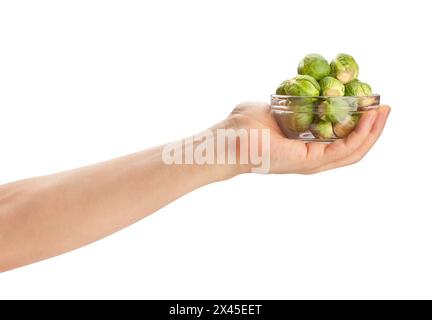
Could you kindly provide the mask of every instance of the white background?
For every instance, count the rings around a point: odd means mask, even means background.
[[[428,1],[204,1],[0,1],[0,183],[69,169],[133,152],[193,134],[223,119],[237,103],[247,100],[267,100],[281,80],[294,76],[299,59],[307,53],[318,52],[330,59],[341,51],[355,56],[360,66],[360,79],[369,82],[393,110],[382,138],[363,161],[353,166],[310,176],[294,175],[266,176],[248,175],[202,188],[184,197],[137,224],[103,240],[74,252],[0,275],[0,298],[382,298],[432,298],[432,222],[430,198],[431,162],[431,80],[432,72],[430,38],[432,26]]]

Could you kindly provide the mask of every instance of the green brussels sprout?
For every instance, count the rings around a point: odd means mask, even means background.
[[[375,103],[376,99],[375,97],[371,97],[372,93],[372,89],[370,85],[364,82],[362,82],[358,80],[355,80],[345,85],[345,91],[345,95],[361,97],[358,100],[358,106],[360,107],[364,107],[372,105]]]
[[[331,71],[331,75],[336,78],[344,84],[348,83],[357,78],[359,73],[359,69],[358,65],[353,57],[347,54],[338,54],[336,58],[330,63]]]
[[[295,106],[293,109],[292,113],[287,115],[287,120],[286,124],[289,129],[295,132],[300,133],[307,131],[312,122],[314,117],[313,112],[313,105],[311,102],[310,104]]]
[[[344,96],[345,92],[345,87],[343,83],[333,77],[327,76],[320,80],[319,85],[320,83],[321,90],[321,94],[324,96]]]
[[[362,82],[358,80],[354,80],[346,84],[345,89],[345,95],[348,96],[368,96],[372,95],[372,90],[370,85],[364,82]]]
[[[329,75],[330,71],[330,66],[327,60],[322,56],[318,54],[309,54],[303,58],[300,62],[298,66],[298,74],[303,75],[308,75],[319,81],[323,78]]]
[[[342,98],[333,98],[335,99],[330,98],[325,101],[321,102],[318,107],[318,112],[320,120],[328,121],[332,123],[336,123],[340,122],[344,120],[351,110],[349,103]]]
[[[367,107],[374,105],[377,105],[375,97],[367,96],[365,97],[359,97],[359,98],[358,104],[359,110],[367,110]]]
[[[333,131],[335,135],[339,138],[344,138],[350,134],[353,130],[357,124],[359,119],[359,114],[353,114],[351,115],[347,115],[347,117],[342,121],[334,124],[333,127]]]
[[[358,110],[364,111],[369,110],[370,105],[371,106],[375,106],[379,105],[380,99],[379,101],[379,96],[373,95],[370,96],[358,97],[357,96],[358,102],[357,101],[358,106]]]
[[[333,129],[331,122],[321,120],[316,123],[312,123],[309,128],[314,137],[318,139],[330,139],[334,138]]]
[[[319,84],[313,77],[306,75],[299,75],[294,78],[288,81],[284,87],[287,95],[298,96],[319,96],[320,92],[320,88]]]
[[[276,94],[279,95],[286,95],[285,87],[287,86],[290,80],[286,80],[282,82],[276,90]]]

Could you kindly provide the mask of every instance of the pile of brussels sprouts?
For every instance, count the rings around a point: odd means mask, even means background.
[[[367,97],[372,95],[372,90],[370,85],[357,79],[359,72],[358,64],[353,57],[347,54],[339,54],[330,63],[322,56],[318,54],[309,54],[302,59],[298,66],[298,75],[291,79],[283,81],[276,90],[277,95],[299,96],[297,105],[290,103],[292,115],[287,118],[287,125],[289,129],[299,134],[308,130],[318,139],[342,138],[348,135],[358,122],[359,114],[354,112],[359,107],[364,107],[371,104],[371,99]],[[351,99],[347,97],[364,97]],[[352,105],[353,100],[357,105]],[[309,98],[318,96],[321,98]]]

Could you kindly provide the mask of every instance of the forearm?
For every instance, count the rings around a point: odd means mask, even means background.
[[[104,237],[139,220],[179,197],[195,189],[212,182],[228,178],[234,174],[234,168],[229,166],[189,165],[168,165],[162,162],[162,146],[102,163],[62,173],[20,181],[0,187],[0,270],[7,270],[65,252],[79,247]]]

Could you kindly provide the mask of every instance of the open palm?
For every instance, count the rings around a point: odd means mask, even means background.
[[[239,105],[234,109],[229,118],[234,124],[235,128],[256,129],[270,129],[270,150],[271,162],[270,169],[272,173],[297,173],[310,174],[355,163],[362,159],[372,147],[379,137],[383,129],[390,110],[389,106],[381,106],[376,110],[371,110],[363,114],[355,130],[347,137],[328,144],[317,142],[310,142],[306,143],[298,140],[294,140],[286,138],[281,131],[272,115],[268,104],[261,102],[246,102]]]

